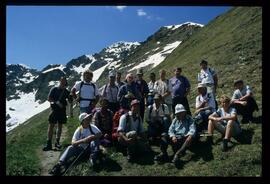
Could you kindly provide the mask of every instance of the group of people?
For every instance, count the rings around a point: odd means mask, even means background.
[[[114,145],[118,145],[126,149],[127,153],[127,160],[131,162],[140,153],[151,151],[150,144],[157,141],[160,146],[161,153],[154,158],[158,161],[168,161],[167,147],[171,144],[174,154],[172,162],[177,164],[180,158],[197,138],[200,133],[207,130],[207,142],[213,145],[213,132],[215,129],[221,133],[223,137],[222,146],[222,151],[228,151],[228,143],[231,137],[240,135],[241,128],[236,114],[241,114],[243,123],[248,122],[253,120],[253,113],[258,107],[249,86],[245,86],[243,80],[236,80],[234,83],[235,90],[231,99],[224,95],[219,99],[221,106],[219,109],[216,97],[216,92],[218,84],[217,72],[208,66],[207,61],[203,60],[200,63],[201,70],[198,74],[198,85],[197,83],[198,95],[196,98],[195,112],[192,117],[187,96],[189,95],[190,89],[190,82],[185,76],[181,75],[182,69],[177,67],[174,71],[175,76],[170,79],[166,79],[166,70],[159,70],[160,79],[156,80],[155,73],[150,73],[150,81],[148,84],[143,78],[143,69],[136,70],[137,79],[135,80],[132,73],[127,74],[124,82],[121,81],[121,72],[109,71],[109,82],[99,90],[98,85],[92,82],[93,74],[90,70],[86,70],[83,74],[83,80],[75,84],[72,88],[70,92],[66,89],[67,85],[67,81],[65,77],[61,77],[59,86],[51,89],[48,97],[52,111],[49,117],[48,137],[46,146],[42,150],[47,151],[52,149],[52,138],[54,125],[57,124],[56,139],[55,148],[61,148],[60,140],[62,124],[67,122],[66,113],[67,99],[70,103],[74,99],[79,103],[80,109],[79,121],[81,125],[75,130],[71,145],[67,148],[54,168],[54,174],[60,167],[65,165],[67,160],[73,156],[78,156],[83,150],[90,154],[90,162],[95,166],[100,154],[100,148]],[[148,123],[145,130],[144,122]]]

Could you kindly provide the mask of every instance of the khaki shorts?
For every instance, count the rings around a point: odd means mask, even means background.
[[[239,124],[240,123],[238,123],[235,121],[234,120],[232,127],[232,136],[236,136],[240,134],[241,132],[241,128]],[[216,123],[215,124],[215,129],[219,132],[223,134],[225,134],[226,128],[226,123],[224,122],[218,122]]]

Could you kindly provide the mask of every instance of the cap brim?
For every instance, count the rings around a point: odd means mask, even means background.
[[[177,114],[181,112],[186,112],[186,110],[182,110],[180,111],[176,111],[175,114]]]

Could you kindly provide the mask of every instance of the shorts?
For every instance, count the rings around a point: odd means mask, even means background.
[[[48,118],[49,123],[54,124],[60,123],[61,124],[65,124],[67,121],[66,112],[65,110],[63,111],[51,111],[50,115],[49,116],[49,120]]]
[[[234,121],[232,127],[232,136],[236,136],[240,134],[241,132],[241,128],[238,122]],[[225,134],[226,128],[227,123],[226,125],[225,122],[217,122],[215,125],[216,130],[221,133],[224,134]]]

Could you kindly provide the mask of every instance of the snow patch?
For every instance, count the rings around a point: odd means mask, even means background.
[[[60,66],[53,68],[51,68],[42,72],[42,73],[46,73],[51,71],[59,69],[60,70],[65,73],[63,70],[65,67],[64,65],[60,65]]]
[[[26,94],[22,92],[19,93],[19,95],[20,99],[15,99],[8,101],[6,99],[6,115],[9,114],[11,118],[6,121],[6,132],[7,132],[13,129],[26,121],[33,116],[41,112],[50,107],[50,103],[47,101],[41,104],[38,103],[38,101],[35,101],[35,95],[37,91],[33,91],[33,92]],[[15,110],[9,110],[11,109],[9,108],[13,109]]]
[[[177,29],[182,26],[186,25],[190,26],[190,25],[202,27],[205,25],[201,24],[192,22],[185,22],[185,23],[177,25],[164,26],[165,28],[173,30]]]
[[[169,44],[168,44],[164,47],[162,51],[150,56],[143,62],[129,70],[129,72],[139,68],[144,67],[149,65],[153,65],[152,68],[156,67],[158,65],[166,58],[167,54],[169,54],[183,41],[176,41],[176,42]]]
[[[95,83],[97,81],[106,68],[106,67],[110,65],[110,63],[107,63],[107,64],[101,67],[93,72],[93,79],[92,79]]]

